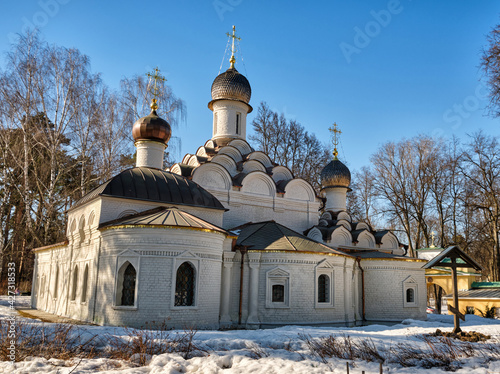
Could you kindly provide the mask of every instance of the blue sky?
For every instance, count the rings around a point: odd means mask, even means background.
[[[207,107],[212,81],[218,74],[227,41],[226,33],[235,24],[240,37],[243,62],[239,56],[236,68],[249,79],[253,90],[251,104],[256,110],[248,116],[249,130],[260,101],[266,101],[272,109],[298,121],[324,141],[329,141],[328,127],[336,121],[342,131],[340,158],[354,170],[369,164],[370,157],[383,143],[421,134],[449,137],[455,135],[464,141],[467,134],[482,129],[489,134],[498,135],[498,120],[486,117],[486,90],[480,82],[479,59],[488,32],[500,21],[500,2],[494,0],[472,1],[457,0],[325,1],[314,2],[227,0],[189,1],[146,1],[43,0],[39,1],[1,1],[0,6],[0,52],[7,53],[13,35],[30,26],[38,26],[47,42],[79,49],[90,57],[93,71],[100,72],[108,86],[117,87],[121,78],[145,73],[158,66],[177,95],[187,103],[187,123],[174,130],[174,134],[182,139],[182,153],[193,152],[211,136],[212,114]],[[226,59],[223,70],[229,67]]]

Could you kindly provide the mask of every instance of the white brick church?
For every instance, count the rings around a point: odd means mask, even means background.
[[[288,168],[276,164],[264,153],[253,149],[246,140],[246,117],[253,110],[250,105],[251,89],[248,80],[235,69],[232,55],[230,68],[215,78],[208,106],[213,113],[213,136],[193,154],[187,154],[181,162],[165,170],[163,164],[163,154],[172,133],[169,124],[158,116],[154,102],[150,114],[134,123],[132,132],[137,150],[137,166],[115,176],[85,196],[68,211],[67,241],[35,249],[35,268],[31,302],[32,307],[63,316],[104,325],[144,326],[148,323],[165,321],[168,326],[179,328],[190,326],[201,328],[237,327],[258,328],[291,324],[350,325],[426,318],[426,288],[423,261],[405,256],[396,237],[389,230],[377,231],[364,222],[353,222],[346,208],[346,196],[350,183],[350,170],[335,157],[321,172],[323,203],[309,183],[293,176]]]

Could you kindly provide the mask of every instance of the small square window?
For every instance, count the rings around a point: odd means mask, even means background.
[[[404,293],[404,307],[416,307],[417,305],[417,286],[413,284],[405,286]]]
[[[272,288],[272,302],[284,302],[284,293],[285,289],[284,285],[273,285]]]
[[[267,272],[266,277],[266,308],[289,308],[290,288],[290,284],[289,273],[284,270],[279,268],[275,268]]]

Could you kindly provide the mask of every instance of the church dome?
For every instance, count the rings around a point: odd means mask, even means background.
[[[144,167],[135,167],[122,172],[107,181],[83,197],[72,206],[71,210],[92,200],[98,196],[106,196],[137,200],[180,205],[184,205],[225,210],[224,206],[220,202],[215,196],[196,183],[181,176],[165,171],[159,169]]]
[[[251,88],[249,82],[245,76],[241,74],[233,67],[228,69],[227,71],[217,76],[212,84],[211,91],[212,100],[209,104],[209,108],[211,108],[213,102],[217,100],[234,100],[243,102],[249,104],[251,96]]]
[[[324,167],[320,175],[321,181],[321,185],[322,189],[332,187],[342,187],[349,188],[350,183],[351,179],[351,175],[349,169],[342,162],[337,159],[335,159]]]
[[[135,122],[133,126],[132,133],[134,141],[143,140],[148,140],[155,141],[167,144],[171,136],[171,128],[168,122],[163,119],[157,115],[156,110],[153,109],[149,115],[141,118]]]

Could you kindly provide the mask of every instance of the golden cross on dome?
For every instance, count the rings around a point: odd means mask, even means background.
[[[148,85],[148,90],[153,96],[152,104],[151,105],[151,109],[155,110],[158,109],[157,100],[158,95],[159,97],[159,87],[157,86],[157,82],[160,81],[166,81],[166,78],[159,73],[159,69],[157,66],[152,73],[148,73],[146,74],[149,78],[150,81]],[[152,88],[151,85],[151,80],[154,80],[154,85]]]
[[[342,133],[341,130],[338,129],[338,125],[334,122],[333,126],[329,127],[329,131],[333,134],[333,139],[332,144],[333,142],[334,148],[333,155],[335,160],[337,160],[338,153],[337,148],[338,143],[339,143],[338,139],[338,135]]]
[[[231,50],[232,54],[230,60],[230,68],[234,68],[234,65],[236,61],[234,55],[236,51],[235,48],[235,39],[239,41],[242,39],[236,35],[235,32],[235,26],[233,25],[232,29],[232,33],[231,35],[228,31],[226,34],[227,36],[232,38],[232,46]]]

